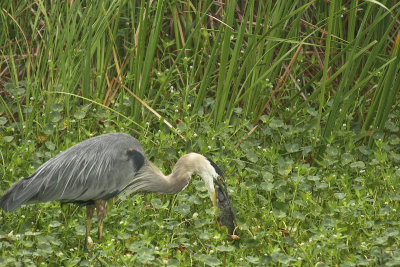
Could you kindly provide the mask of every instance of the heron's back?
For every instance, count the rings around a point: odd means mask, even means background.
[[[145,162],[145,157],[143,149],[139,142],[133,137],[129,135],[121,133],[111,133],[94,137],[81,142],[52,158],[41,166],[29,177],[19,181],[10,188],[0,200],[0,207],[7,211],[11,211],[28,201],[39,201],[64,200],[74,202],[84,202],[92,200],[109,198],[119,193],[128,185],[135,175]]]

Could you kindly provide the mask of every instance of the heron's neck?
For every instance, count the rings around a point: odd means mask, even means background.
[[[175,165],[171,174],[165,177],[166,180],[168,185],[169,191],[168,193],[174,194],[179,192],[186,188],[191,178],[192,174],[196,171],[194,167],[195,166],[190,165],[184,157],[183,157],[179,159]]]
[[[171,174],[166,176],[155,166],[149,161],[145,165],[137,175],[134,180],[134,181],[129,187],[128,192],[133,192],[138,191],[162,193],[171,194],[177,193],[183,190],[188,184],[190,180],[191,176],[194,172],[199,172],[199,163],[204,157],[198,154],[191,153],[181,157],[175,165]]]
[[[201,155],[193,153],[182,156],[178,161],[177,161],[172,171],[172,173],[166,176],[164,175],[157,168],[158,173],[157,178],[153,180],[152,192],[157,192],[171,194],[177,193],[183,190],[188,184],[193,173],[198,171],[198,163],[199,159],[195,157],[202,157]]]

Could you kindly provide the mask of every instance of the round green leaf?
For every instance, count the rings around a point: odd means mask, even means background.
[[[2,126],[6,124],[7,120],[5,117],[0,117],[0,126]]]
[[[259,258],[251,256],[246,256],[246,260],[251,263],[256,264],[259,262]]]
[[[6,143],[12,142],[11,141],[15,138],[13,136],[4,136],[3,138]]]
[[[49,226],[52,227],[58,227],[62,224],[61,223],[57,221],[54,221],[50,222]]]
[[[335,198],[340,199],[344,199],[345,197],[345,193],[334,193]]]
[[[349,163],[353,160],[353,156],[349,153],[343,153],[345,154],[341,155],[341,162],[344,166],[345,165]]]
[[[179,213],[183,216],[186,216],[190,211],[190,206],[187,204],[182,204],[177,206],[176,207],[175,205],[174,210]]]
[[[284,126],[284,124],[282,120],[272,120],[269,125],[269,127],[271,127],[273,129],[277,129]]]
[[[49,150],[53,151],[55,148],[55,144],[54,143],[50,141],[46,141],[45,144],[45,145]]]
[[[50,118],[53,123],[56,123],[62,119],[62,116],[60,112],[56,111],[52,111],[50,114]]]
[[[288,153],[292,153],[296,152],[300,150],[300,148],[299,144],[295,143],[289,143],[291,144],[287,144],[286,143],[285,148]]]
[[[292,218],[297,219],[301,221],[304,221],[305,220],[305,216],[301,213],[297,211],[294,211],[291,215]]]
[[[84,117],[85,119],[86,113],[81,110],[79,110],[74,113],[74,118],[78,119],[79,120],[83,119]]]
[[[216,266],[221,265],[221,262],[215,257],[207,255],[206,255],[200,259],[207,265],[212,266]]]
[[[151,205],[156,209],[160,209],[162,207],[162,203],[160,199],[158,198],[153,199],[151,201]]]
[[[318,176],[308,176],[307,179],[311,181],[319,181],[320,179],[320,177]]]
[[[230,252],[235,250],[236,249],[232,246],[228,246],[220,245],[216,247],[217,252],[218,251],[225,252]]]
[[[365,168],[365,163],[362,161],[357,161],[350,164],[351,169],[352,168],[357,168],[361,169]]]
[[[53,104],[51,107],[51,110],[54,111],[61,112],[63,109],[63,105],[59,104],[61,103],[55,103],[57,104]]]
[[[272,183],[268,182],[262,182],[260,185],[263,190],[268,191],[272,191],[274,189],[274,185]]]

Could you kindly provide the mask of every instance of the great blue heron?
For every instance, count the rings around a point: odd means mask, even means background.
[[[203,178],[212,202],[221,209],[221,215],[226,216],[219,221],[228,227],[229,231],[233,232],[234,215],[221,170],[213,161],[197,153],[190,153],[183,156],[176,163],[171,174],[166,176],[148,160],[140,143],[133,137],[127,134],[119,133],[110,133],[91,138],[79,143],[54,157],[38,168],[32,175],[17,182],[6,192],[0,200],[0,207],[6,211],[12,211],[27,202],[36,201],[43,202],[57,200],[69,203],[75,203],[86,206],[86,222],[85,251],[87,251],[93,213],[96,208],[98,217],[98,239],[102,240],[103,220],[107,212],[107,200],[122,192],[128,194],[135,192],[151,192],[173,194],[181,191],[188,185],[191,175],[196,173]],[[213,186],[217,184],[218,190]]]

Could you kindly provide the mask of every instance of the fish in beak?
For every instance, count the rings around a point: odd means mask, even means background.
[[[214,179],[215,192],[213,193],[212,198],[213,204],[218,207],[221,211],[219,216],[218,221],[222,226],[226,226],[230,235],[234,234],[235,227],[234,222],[235,224],[235,218],[233,208],[231,204],[227,189],[227,186],[223,177],[219,176],[218,178]]]

